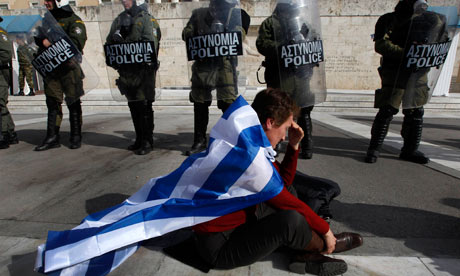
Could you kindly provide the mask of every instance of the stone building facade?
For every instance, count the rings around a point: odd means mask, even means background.
[[[374,44],[371,38],[378,17],[393,10],[398,0],[381,1],[377,0],[318,0],[320,11],[325,58],[327,89],[373,90],[381,86],[377,71],[380,56],[374,52]],[[161,63],[158,76],[158,82],[161,87],[189,87],[190,67],[187,61],[185,45],[181,38],[181,33],[191,14],[192,10],[206,4],[205,1],[168,2],[152,3],[149,6],[150,13],[158,19],[162,33],[159,59]],[[77,6],[73,7],[75,11],[85,22],[88,32],[88,40],[84,51],[84,55],[100,78],[99,88],[104,89],[109,87],[108,75],[103,52],[103,45],[113,17],[122,11],[122,6],[114,1],[100,1],[98,6]],[[255,45],[259,26],[264,19],[271,14],[276,0],[241,0],[242,6],[251,16],[251,22],[250,29],[244,44],[244,55],[240,80],[251,86],[264,86],[257,82],[256,72],[263,58],[257,51]],[[460,0],[430,0],[430,6],[457,6],[460,14]],[[36,13],[35,9],[21,10],[7,10],[3,9],[0,13],[6,15],[30,13]],[[457,51],[453,76],[459,75],[460,51],[460,46]],[[263,70],[260,75],[263,79]]]

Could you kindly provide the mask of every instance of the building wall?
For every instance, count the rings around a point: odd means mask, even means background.
[[[377,0],[318,0],[321,19],[325,56],[327,88],[334,89],[372,90],[381,86],[377,71],[380,56],[374,52],[374,44],[371,38],[377,18],[385,13],[393,11],[394,7],[398,1],[394,0],[383,1]],[[203,1],[199,2],[160,3],[150,4],[149,10],[158,20],[161,28],[162,36],[159,58],[161,63],[159,71],[158,82],[161,87],[178,87],[189,86],[190,72],[190,65],[186,58],[185,44],[181,38],[181,32],[191,15],[192,10],[208,3]],[[122,5],[104,2],[98,6],[74,7],[75,12],[84,20],[88,30],[88,41],[84,50],[84,55],[100,79],[99,88],[107,88],[109,84],[102,46],[114,17],[122,11]],[[263,58],[256,50],[255,42],[260,24],[270,14],[276,1],[272,0],[242,0],[242,6],[251,16],[251,26],[245,42],[245,52],[241,66],[240,76],[246,76],[248,85],[253,86],[261,85],[257,82],[256,72]],[[460,0],[431,0],[429,5],[438,6],[455,6],[460,7]],[[457,52],[454,73],[454,77],[458,74],[460,59],[460,46]],[[1,10],[2,14],[18,14],[25,11]],[[28,10],[27,13],[38,13],[33,10]],[[263,80],[263,68],[260,73]]]

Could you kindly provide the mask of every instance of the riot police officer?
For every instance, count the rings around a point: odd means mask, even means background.
[[[16,40],[18,45],[17,49],[17,53],[19,66],[19,74],[18,78],[19,86],[19,91],[18,96],[24,96],[24,89],[25,83],[24,79],[26,80],[30,90],[28,96],[34,96],[35,94],[33,90],[34,89],[33,76],[33,67],[31,63],[35,52],[31,46],[27,44],[23,36],[17,36]]]
[[[82,113],[80,97],[84,94],[83,87],[83,80],[84,76],[78,61],[75,59],[68,61],[56,72],[44,78],[46,101],[48,110],[47,133],[45,138],[41,145],[35,148],[36,151],[42,151],[54,148],[60,147],[59,131],[63,115],[61,105],[65,96],[66,104],[69,110],[70,130],[70,149],[77,149],[81,147],[81,141]],[[75,14],[70,6],[68,0],[45,0],[44,3],[49,12],[45,16],[40,35],[36,35],[35,42],[39,48],[38,55],[52,45],[53,41],[52,36],[56,34],[55,27],[50,16],[51,14],[67,35],[78,50],[82,53],[87,39],[86,28],[80,17]]]
[[[209,108],[212,100],[211,91],[216,88],[217,98],[217,107],[224,112],[231,105],[236,98],[238,93],[237,72],[237,57],[233,56],[226,56],[222,57],[211,57],[196,59],[192,66],[192,70],[190,100],[194,106],[194,141],[190,150],[186,152],[187,156],[203,150],[206,146],[206,135],[209,118]],[[211,0],[208,7],[201,8],[194,10],[191,17],[182,33],[183,40],[187,42],[189,38],[207,34],[230,32],[237,31],[242,33],[243,40],[248,30],[250,22],[250,17],[245,11],[237,7],[239,0]]]
[[[134,42],[139,41],[150,41],[154,42],[155,53],[155,60],[149,63],[135,64],[125,64],[113,66],[117,69],[119,76],[116,83],[120,92],[126,96],[136,134],[136,139],[134,144],[127,148],[139,155],[144,155],[152,151],[153,147],[153,137],[154,121],[152,104],[155,99],[155,79],[159,64],[156,59],[158,55],[159,45],[161,37],[161,33],[159,25],[156,19],[148,13],[145,7],[138,6],[135,0],[121,0],[125,10],[116,17],[112,24],[110,32],[105,40],[107,44]]]
[[[279,48],[282,45],[290,45],[299,44],[309,41],[319,40],[319,36],[309,23],[300,14],[301,8],[297,0],[278,0],[273,14],[263,21],[259,29],[259,33],[256,42],[257,50],[266,57],[263,65],[265,68],[265,79],[268,87],[273,88],[279,88],[288,93],[295,100],[297,105],[301,108],[298,123],[303,130],[305,135],[301,143],[301,150],[299,157],[303,159],[311,159],[313,146],[311,112],[313,110],[315,102],[319,102],[312,91],[310,85],[313,74],[313,70],[318,64],[313,62],[299,66],[284,67]]]
[[[376,52],[382,55],[381,66],[378,70],[382,81],[382,88],[377,90],[375,96],[375,107],[379,109],[372,126],[370,142],[365,159],[366,163],[376,163],[380,150],[389,128],[393,116],[397,114],[402,103],[404,117],[401,132],[404,142],[400,155],[400,159],[422,164],[428,163],[429,159],[422,152],[418,151],[419,144],[421,140],[423,125],[424,105],[429,101],[430,89],[427,83],[428,68],[407,68],[404,56],[410,46],[416,44],[426,44],[447,41],[446,18],[442,15],[426,10],[428,6],[425,0],[402,0],[397,5],[394,12],[381,16],[376,23],[374,39]]]
[[[13,52],[13,46],[11,42],[8,38],[8,33],[4,29],[0,27],[0,131],[0,149],[4,149],[8,148],[10,144],[16,144],[19,142],[15,130],[15,126],[13,120],[9,111],[7,107],[8,99],[8,95],[11,78],[11,63]],[[0,17],[0,22],[4,20]]]

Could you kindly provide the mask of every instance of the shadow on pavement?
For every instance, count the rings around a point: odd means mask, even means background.
[[[33,270],[35,264],[35,260],[37,252],[35,251],[33,252],[28,253],[21,255],[16,255],[12,256],[11,264],[8,265],[9,275],[12,276],[21,276],[44,275],[39,273],[38,273]]]
[[[460,249],[458,242],[460,238],[460,218],[428,211],[410,208],[381,205],[376,205],[360,203],[344,203],[336,200],[331,203],[331,208],[334,213],[334,220],[348,226],[354,231],[361,233],[369,233],[381,238],[392,238],[404,241],[404,245],[409,248],[421,253],[425,256],[432,258],[446,257],[451,258],[460,258]],[[446,199],[450,203],[459,204],[457,200]],[[441,267],[440,270],[449,272],[449,267]]]
[[[443,198],[440,202],[448,206],[456,208],[460,210],[460,198]]]
[[[106,194],[98,197],[86,200],[85,206],[86,210],[87,213],[90,214],[101,211],[119,204],[131,196],[129,195],[114,193],[109,193],[111,194]]]

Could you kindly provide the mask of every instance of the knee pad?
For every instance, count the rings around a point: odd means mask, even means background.
[[[418,107],[420,108],[409,109],[405,109],[403,110],[403,114],[407,117],[411,118],[418,119],[422,118],[424,114],[424,108],[422,107]]]
[[[300,110],[300,116],[304,117],[306,116],[310,116],[311,111],[312,111],[314,106],[311,106],[307,107],[302,107]]]
[[[229,103],[222,100],[218,100],[217,103],[218,108],[224,112],[229,108],[232,103]]]
[[[393,116],[397,114],[399,111],[399,110],[389,105],[379,108],[379,111],[376,117],[377,118],[380,120],[392,120]]]

